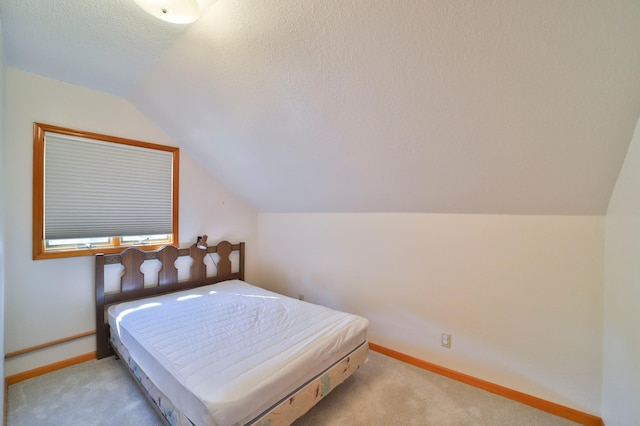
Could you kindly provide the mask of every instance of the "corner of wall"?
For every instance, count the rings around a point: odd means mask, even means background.
[[[0,354],[4,357],[4,282],[5,272],[4,268],[5,230],[5,208],[4,147],[5,137],[4,133],[5,125],[5,68],[3,44],[2,29],[2,24],[0,21]],[[0,388],[0,407],[4,413],[5,389],[4,384]],[[0,375],[4,381],[4,360],[0,365]]]
[[[604,302],[603,341],[603,362],[602,417],[605,424],[626,425],[636,424],[640,416],[640,407],[637,403],[637,396],[640,392],[640,336],[637,332],[637,325],[640,321],[639,296],[640,265],[637,260],[637,254],[640,250],[640,194],[638,190],[640,179],[640,119],[639,119],[611,198],[605,221]]]

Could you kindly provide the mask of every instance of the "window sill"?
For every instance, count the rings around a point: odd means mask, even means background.
[[[99,253],[108,254],[119,253],[129,248],[135,247],[140,250],[147,251],[157,250],[167,245],[173,245],[177,247],[176,243],[165,242],[167,243],[148,245],[129,245],[101,247],[88,249],[70,250],[39,250],[35,249],[33,253],[33,260],[40,260],[61,258],[87,256],[93,256]]]

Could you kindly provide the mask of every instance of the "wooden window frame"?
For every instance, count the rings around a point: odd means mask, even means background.
[[[34,122],[33,129],[33,185],[32,250],[33,260],[95,255],[97,253],[117,253],[129,247],[136,247],[142,250],[155,250],[166,245],[178,246],[178,224],[179,188],[179,148],[90,132],[77,130],[51,125]],[[45,137],[47,132],[84,138],[113,143],[171,152],[173,156],[172,205],[172,228],[173,232],[170,236],[169,241],[156,244],[135,245],[131,244],[120,244],[120,236],[112,236],[109,245],[102,245],[96,248],[78,249],[46,249],[44,235],[44,197]]]

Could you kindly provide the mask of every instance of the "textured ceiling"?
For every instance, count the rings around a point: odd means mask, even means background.
[[[0,0],[0,9],[7,65],[122,96],[151,118],[228,187],[260,211],[315,212],[416,212],[520,214],[604,214],[640,112],[640,2],[619,0],[479,1],[261,0],[219,0],[210,5],[200,20],[188,26],[176,26],[152,19],[129,0]]]
[[[0,0],[0,7],[7,64],[20,69],[75,84],[124,96],[145,72],[184,31],[186,27],[169,24],[151,17],[129,0],[45,0]]]

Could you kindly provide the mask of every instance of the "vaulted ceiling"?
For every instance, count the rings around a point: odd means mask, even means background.
[[[7,66],[121,96],[143,112],[230,189],[262,212],[401,212],[604,215],[640,112],[640,0],[528,0],[524,1],[366,0],[207,0],[203,16],[191,25],[174,25],[154,19],[130,0],[0,0],[0,14]]]

